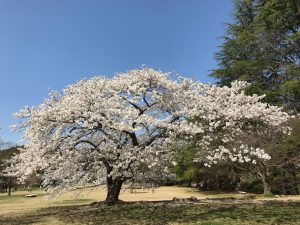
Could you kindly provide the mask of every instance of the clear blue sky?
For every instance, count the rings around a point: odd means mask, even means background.
[[[231,20],[232,0],[85,0],[0,0],[0,127],[0,138],[17,143],[20,139],[20,134],[16,134],[10,131],[9,126],[18,122],[12,118],[12,114],[17,111],[25,105],[33,106],[42,103],[47,96],[49,88],[58,90],[82,78],[98,75],[112,76],[117,72],[122,72],[139,67],[143,64],[167,72],[173,71],[203,82],[214,82],[208,75],[210,70],[217,66],[213,56],[222,40],[217,37],[223,36],[225,28],[223,23]]]

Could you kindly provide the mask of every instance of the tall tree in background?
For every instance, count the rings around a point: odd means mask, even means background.
[[[216,56],[218,64],[218,69],[212,71],[211,76],[217,79],[219,85],[224,86],[230,86],[230,83],[235,80],[245,80],[252,84],[247,91],[248,94],[266,94],[265,101],[273,105],[282,105],[288,110],[296,112],[300,112],[300,2],[296,0],[234,0],[233,22],[228,24],[226,34],[223,38],[224,42]],[[274,154],[272,159],[262,166],[268,169],[267,173],[271,183],[277,173],[277,180],[285,179],[284,183],[291,184],[289,189],[282,188],[282,193],[298,194],[296,174],[299,170],[299,146],[296,141],[291,141],[290,139],[296,140],[299,121],[295,120],[293,123],[294,133],[291,138],[279,143],[272,142],[269,147]]]
[[[248,90],[248,94],[266,94],[265,101],[273,104],[286,106],[286,108],[295,110],[299,112],[300,108],[300,8],[299,1],[295,0],[234,0],[234,22],[228,24],[226,35],[224,37],[224,42],[216,56],[220,68],[213,71],[211,76],[215,77],[220,85],[228,85],[235,80],[246,80],[252,84]]]

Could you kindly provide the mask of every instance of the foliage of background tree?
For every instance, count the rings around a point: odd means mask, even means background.
[[[7,176],[7,175],[5,172],[6,167],[8,166],[6,161],[8,160],[16,154],[20,153],[19,152],[17,148],[18,147],[10,147],[10,148],[0,151],[0,191],[6,191],[10,196],[11,192],[11,188],[14,186],[16,186],[16,178],[11,176]],[[4,149],[4,147],[2,148]]]
[[[234,23],[228,24],[227,33],[224,37],[224,42],[216,56],[216,58],[219,64],[219,68],[213,71],[212,76],[215,77],[220,85],[228,85],[235,80],[246,80],[252,84],[247,91],[248,94],[265,94],[267,98],[263,99],[271,104],[281,105],[290,110],[299,111],[300,101],[300,10],[299,1],[293,0],[236,0],[234,3]],[[293,126],[294,130],[293,135],[281,143],[273,139],[269,144],[269,148],[272,159],[261,166],[259,162],[256,167],[260,172],[266,171],[258,174],[268,174],[267,179],[271,184],[273,178],[277,180],[277,184],[282,188],[275,188],[275,192],[283,193],[298,194],[297,186],[299,182],[296,175],[297,170],[299,174],[299,162],[294,160],[299,158],[300,150],[297,141],[299,129],[299,122],[295,120]],[[265,137],[261,137],[257,142],[262,142]],[[248,168],[253,168],[253,165]]]
[[[212,72],[212,76],[215,77],[220,85],[228,85],[235,80],[245,80],[252,84],[248,90],[248,94],[266,94],[265,101],[275,104],[283,105],[289,109],[300,110],[300,10],[299,1],[295,0],[234,0],[234,22],[227,24],[227,34],[223,37],[224,42],[216,56],[220,67]]]
[[[218,68],[212,71],[211,76],[217,79],[217,83],[221,86],[230,86],[231,82],[237,80],[244,80],[251,84],[245,92],[250,95],[257,94],[267,96],[262,100],[273,105],[281,105],[294,112],[299,112],[300,108],[300,8],[299,1],[293,0],[234,0],[233,22],[227,24],[227,32],[223,38],[224,42],[216,56],[218,63]],[[285,139],[276,136],[269,138],[257,134],[251,137],[257,145],[263,147],[271,156],[271,160],[249,165],[233,163],[220,165],[212,170],[205,171],[206,176],[205,183],[210,183],[208,190],[224,190],[232,184],[239,186],[245,190],[254,191],[264,189],[265,195],[271,192],[286,194],[298,194],[299,174],[299,157],[300,151],[299,138],[299,120],[295,119],[290,124],[293,129],[292,135]],[[185,159],[178,160],[177,173],[182,180],[198,182],[200,173],[206,168],[196,166],[191,157],[185,156],[192,151],[188,149],[180,157]],[[221,171],[235,176],[228,176],[226,183],[220,186],[216,177]]]
[[[180,154],[178,154],[176,167],[175,165],[173,169],[176,174],[178,179],[178,183],[183,185],[187,184],[189,186],[195,186],[201,190],[206,191],[239,191],[239,184],[240,186],[239,175],[235,172],[235,168],[230,165],[226,163],[219,162],[218,164],[213,165],[209,168],[198,162],[194,160],[197,157],[196,152],[194,147],[189,147]]]

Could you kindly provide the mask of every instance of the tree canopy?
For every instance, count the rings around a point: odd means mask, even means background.
[[[209,166],[220,160],[228,159],[234,161],[255,163],[257,159],[268,160],[270,156],[262,149],[254,146],[244,145],[241,137],[255,129],[258,135],[271,135],[275,132],[288,133],[290,128],[281,125],[291,117],[279,108],[260,102],[262,97],[257,95],[247,96],[242,89],[248,85],[244,82],[238,82],[232,83],[231,87],[220,87],[202,84],[185,78],[177,77],[172,78],[171,74],[164,73],[148,68],[144,68],[117,75],[111,79],[103,77],[96,77],[81,81],[64,89],[61,93],[55,92],[50,92],[50,98],[40,105],[32,108],[26,107],[14,116],[24,119],[15,129],[25,129],[25,137],[28,143],[22,151],[12,161],[11,173],[23,179],[36,171],[43,171],[44,186],[53,188],[58,192],[89,183],[101,184],[106,181],[108,189],[107,204],[113,204],[117,202],[119,193],[123,183],[132,179],[139,179],[150,180],[154,177],[161,177],[169,173],[168,167],[174,158],[178,146],[187,146],[191,140],[196,140],[197,160]]]

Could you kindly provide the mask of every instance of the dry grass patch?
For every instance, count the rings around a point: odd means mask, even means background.
[[[106,191],[104,187],[91,189],[89,188],[83,190],[79,193],[72,192],[64,194],[55,199],[46,201],[44,197],[45,193],[39,190],[31,192],[39,195],[34,198],[26,198],[27,191],[21,191],[15,192],[11,197],[0,193],[0,224],[47,224],[51,225],[70,224],[199,224],[206,225],[210,224],[214,225],[227,224],[300,224],[300,196],[283,196],[280,198],[269,198],[243,199],[245,196],[227,193],[221,194],[199,192],[198,189],[178,187],[161,187],[155,190],[153,194],[151,190],[143,190],[139,189],[132,193],[128,190],[121,191],[120,199],[129,203],[110,207],[102,205],[98,208],[90,206],[90,202],[103,201],[105,198]],[[173,197],[180,198],[190,198],[192,195],[200,199],[210,199],[194,204],[185,204],[172,202]],[[146,203],[133,203],[137,201],[142,201]],[[295,202],[283,202],[283,200],[290,201],[297,201]]]

